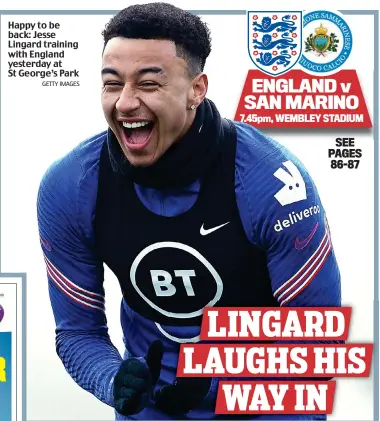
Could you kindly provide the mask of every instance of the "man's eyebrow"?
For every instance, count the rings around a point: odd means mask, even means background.
[[[153,66],[154,67],[149,67],[140,69],[135,73],[138,75],[143,75],[147,73],[164,74],[164,70],[163,69],[159,67]]]
[[[136,71],[136,75],[140,76],[148,73],[161,74],[165,74],[164,70],[162,68],[155,66],[150,67],[142,68]],[[120,77],[120,75],[117,70],[114,69],[109,67],[106,67],[101,70],[101,74],[103,75],[110,74]]]
[[[106,67],[101,70],[101,75],[111,74],[120,77],[119,73],[114,69],[112,68]]]

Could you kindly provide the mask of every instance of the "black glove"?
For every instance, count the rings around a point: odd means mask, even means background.
[[[192,378],[177,378],[172,385],[167,385],[158,390],[155,394],[155,404],[156,408],[169,415],[176,415],[183,414],[199,406],[202,402],[208,393],[210,388],[212,379],[210,378]]]
[[[122,363],[115,377],[113,394],[114,400],[114,408],[119,414],[126,415],[131,415],[139,412],[149,403],[149,396],[153,387],[159,378],[161,369],[161,362],[163,354],[163,346],[161,341],[157,340],[151,344],[145,358],[146,363],[137,358],[129,358]]]

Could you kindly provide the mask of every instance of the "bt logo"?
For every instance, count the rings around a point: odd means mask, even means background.
[[[223,291],[223,283],[221,277],[211,263],[200,253],[195,249],[185,244],[169,241],[152,244],[142,250],[136,257],[131,266],[130,273],[130,283],[138,294],[150,308],[158,312],[162,316],[175,319],[190,319],[202,316],[205,306],[214,306],[221,298]],[[199,341],[199,329],[186,330],[189,324],[182,330],[184,336],[179,337],[176,331],[170,331],[170,320],[163,326],[156,321],[155,324],[160,332],[172,341],[182,343]]]
[[[180,319],[185,319],[202,316],[204,306],[214,306],[219,300],[223,291],[223,283],[218,273],[208,260],[193,248],[184,244],[175,242],[160,242],[148,246],[138,254],[131,266],[130,275],[131,284],[143,300],[152,308],[165,316]],[[155,256],[156,253],[163,253],[174,249],[177,254],[167,262],[165,269],[152,269],[157,263],[149,260],[150,256]],[[165,260],[164,256],[160,255],[163,263]]]
[[[176,292],[176,287],[172,283],[172,277],[170,273],[164,270],[150,270],[152,281],[156,296],[173,296]],[[194,290],[190,278],[196,276],[194,270],[175,270],[174,273],[176,277],[182,278],[183,283],[187,296],[195,296]]]

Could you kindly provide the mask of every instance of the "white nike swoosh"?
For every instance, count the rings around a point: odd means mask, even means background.
[[[230,223],[230,221],[228,222],[223,224],[212,228],[210,229],[204,229],[204,224],[202,224],[202,226],[200,230],[200,234],[203,236],[207,235],[213,232]]]

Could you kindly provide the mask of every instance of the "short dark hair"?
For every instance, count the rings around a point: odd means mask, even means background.
[[[177,55],[182,58],[187,62],[190,76],[192,77],[203,71],[206,60],[211,51],[211,39],[210,32],[206,24],[198,16],[167,3],[156,2],[147,4],[135,5],[130,6],[122,10],[110,20],[102,33],[104,40],[104,48],[110,39],[117,37],[133,39],[157,39],[173,41],[175,43]]]

